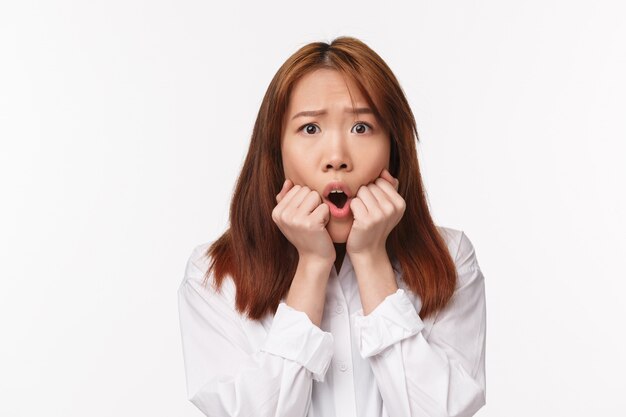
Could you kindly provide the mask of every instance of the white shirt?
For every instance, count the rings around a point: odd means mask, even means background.
[[[484,281],[472,243],[462,231],[438,226],[456,263],[458,278],[456,290],[446,307],[424,321],[419,318],[421,299],[403,284],[397,262],[393,265],[399,290],[390,295],[367,316],[363,314],[356,277],[347,253],[339,274],[332,268],[328,282],[324,313],[320,328],[313,324],[305,313],[291,308],[282,300],[274,316],[269,314],[260,322],[250,320],[235,310],[235,286],[230,276],[224,280],[221,293],[201,284],[209,263],[204,255],[210,243],[197,246],[188,260],[184,278],[178,291],[181,332],[189,400],[207,416],[370,417],[471,416],[485,404],[485,331],[486,317]]]

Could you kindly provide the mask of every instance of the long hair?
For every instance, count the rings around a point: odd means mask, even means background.
[[[361,41],[352,37],[338,37],[330,43],[316,42],[303,46],[287,59],[274,76],[264,96],[254,126],[248,151],[230,205],[230,227],[205,251],[210,263],[204,282],[205,286],[213,274],[215,289],[219,291],[223,281],[229,275],[236,286],[236,309],[253,320],[259,320],[269,313],[274,314],[282,298],[286,296],[296,271],[298,260],[297,250],[285,237],[272,219],[271,213],[276,204],[275,197],[281,189],[284,179],[280,142],[283,126],[283,119],[293,87],[303,75],[320,68],[330,68],[338,71],[346,78],[353,80],[368,101],[378,119],[390,134],[390,173],[399,180],[399,194],[404,198],[406,206],[403,217],[387,238],[386,249],[390,260],[397,260],[405,285],[422,299],[420,317],[425,318],[445,306],[454,291],[457,277],[454,262],[431,217],[419,168],[416,147],[418,139],[415,119],[403,91],[391,70],[378,54]]]

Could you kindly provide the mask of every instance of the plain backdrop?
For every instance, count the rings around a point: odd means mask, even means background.
[[[186,396],[176,297],[188,256],[196,245],[216,239],[227,226],[230,199],[263,94],[279,66],[302,45],[343,35],[357,36],[380,54],[398,77],[416,116],[420,138],[418,153],[432,213],[437,224],[463,230],[473,243],[487,283],[487,405],[477,414],[482,417],[621,415],[624,411],[625,319],[626,153],[626,32],[624,3],[599,1],[526,1],[308,2],[110,1],[37,1],[0,3],[0,416],[201,416]]]

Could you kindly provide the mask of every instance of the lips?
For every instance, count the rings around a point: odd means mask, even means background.
[[[349,216],[351,212],[350,205],[352,198],[351,192],[348,186],[344,183],[340,181],[333,181],[324,188],[323,194],[324,202],[327,203],[330,209],[330,213],[333,217],[340,218],[344,218]],[[335,193],[331,194],[332,190],[340,190],[344,193],[337,196]]]
[[[340,181],[334,181],[329,183],[328,183],[324,189],[323,194],[324,198],[328,198],[329,195],[332,190],[336,190],[338,189],[345,193],[348,198],[352,197],[352,195],[348,186],[344,183]]]

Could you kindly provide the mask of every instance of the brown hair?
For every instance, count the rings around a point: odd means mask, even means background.
[[[390,260],[398,260],[406,286],[423,300],[420,315],[423,319],[445,306],[454,292],[457,276],[454,262],[430,215],[419,169],[415,143],[418,139],[415,120],[406,98],[395,76],[380,56],[360,40],[350,37],[338,37],[330,43],[316,42],[301,47],[280,67],[266,91],[254,126],[248,151],[230,204],[230,227],[208,248],[206,255],[211,261],[204,280],[205,286],[212,272],[218,292],[226,275],[231,276],[236,286],[236,309],[253,320],[259,320],[268,313],[274,314],[282,298],[286,296],[296,271],[298,260],[297,250],[284,236],[272,219],[271,213],[276,204],[275,197],[281,189],[284,179],[280,142],[282,135],[283,119],[294,84],[304,75],[318,68],[331,68],[354,81],[368,101],[378,119],[390,134],[391,146],[389,172],[399,180],[399,193],[407,203],[403,217],[387,238],[386,247]]]

